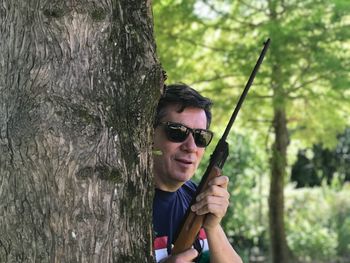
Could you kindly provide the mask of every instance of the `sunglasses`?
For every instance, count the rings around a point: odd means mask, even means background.
[[[201,147],[201,148],[205,147],[209,145],[213,137],[213,133],[209,130],[203,129],[192,129],[184,125],[179,123],[167,122],[160,122],[159,125],[164,127],[164,130],[166,134],[168,140],[174,142],[178,143],[183,142],[186,140],[190,133],[193,135],[194,140],[197,147]]]

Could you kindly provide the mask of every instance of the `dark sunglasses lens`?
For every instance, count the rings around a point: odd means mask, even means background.
[[[211,132],[204,130],[196,130],[195,135],[195,142],[198,147],[204,147],[208,146],[212,139],[213,134]]]
[[[181,125],[172,124],[168,124],[166,127],[166,130],[167,136],[170,141],[177,142],[183,142],[187,137],[189,133],[186,127],[185,127]]]
[[[176,123],[166,123],[165,127],[165,131],[168,139],[173,142],[178,142],[176,143],[182,142],[186,140],[190,132],[191,132],[190,129],[183,125]],[[192,130],[194,138],[195,144],[196,142],[197,147],[205,147],[209,145],[212,139],[213,135],[214,134],[210,131],[202,129],[194,129],[196,130]]]

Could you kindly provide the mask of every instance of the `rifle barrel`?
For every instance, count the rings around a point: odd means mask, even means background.
[[[222,137],[223,140],[227,140],[226,139],[235,120],[244,100],[249,90],[250,86],[251,86],[260,66],[262,63],[265,56],[267,50],[270,44],[270,38],[269,38],[264,42],[264,46],[259,57],[255,66],[250,76],[242,93],[236,106],[228,124],[226,128]]]

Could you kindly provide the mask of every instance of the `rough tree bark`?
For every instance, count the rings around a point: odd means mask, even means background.
[[[274,126],[275,140],[272,147],[271,172],[269,202],[269,216],[271,251],[271,263],[287,263],[290,259],[290,255],[286,239],[284,219],[284,181],[286,165],[286,153],[288,142],[288,135],[286,127],[286,118],[285,109],[278,107],[274,108]]]
[[[160,92],[162,80],[160,67],[156,57],[150,5],[150,1],[122,0],[3,0],[0,4],[0,262],[153,262],[152,250],[151,209],[153,189],[151,168],[152,122],[155,105]]]

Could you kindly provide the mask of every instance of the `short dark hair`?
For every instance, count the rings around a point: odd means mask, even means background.
[[[178,105],[179,109],[178,112],[182,112],[185,108],[189,107],[193,107],[203,109],[205,112],[207,120],[207,128],[209,128],[211,121],[211,112],[210,110],[212,103],[210,99],[203,96],[195,90],[189,86],[185,84],[179,83],[181,84],[173,84],[165,86],[163,94],[160,99],[157,106],[155,120],[154,125],[155,127],[159,124],[161,119],[166,115],[166,107],[170,105]]]

